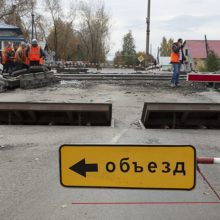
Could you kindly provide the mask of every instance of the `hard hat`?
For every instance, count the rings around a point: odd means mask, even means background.
[[[33,45],[37,45],[38,43],[36,39],[32,39],[31,45],[32,44]]]

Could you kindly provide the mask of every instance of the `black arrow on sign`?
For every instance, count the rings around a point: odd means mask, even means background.
[[[86,164],[85,159],[82,159],[82,160],[78,162],[69,168],[71,170],[85,177],[86,177],[86,173],[89,172],[98,172],[98,164]]]

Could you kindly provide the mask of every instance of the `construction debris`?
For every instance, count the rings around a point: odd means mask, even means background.
[[[49,70],[47,67],[43,66],[34,66],[29,69],[30,70],[24,69],[18,70],[11,73],[13,74],[9,75],[2,75],[0,78],[0,92],[2,92],[8,89],[10,90],[15,88],[30,89],[43,87],[51,85],[60,81],[59,77],[54,76],[54,72]]]

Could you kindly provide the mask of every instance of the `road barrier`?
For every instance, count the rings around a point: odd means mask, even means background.
[[[220,158],[210,157],[198,157],[197,159],[197,163],[200,164],[220,164]]]
[[[198,82],[219,82],[220,84],[220,74],[208,73],[188,73],[187,76],[187,81]]]

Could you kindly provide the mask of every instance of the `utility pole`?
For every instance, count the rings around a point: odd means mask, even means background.
[[[208,58],[209,53],[209,49],[208,45],[207,36],[205,34],[205,40],[206,52]]]
[[[159,65],[160,61],[160,47],[158,47],[157,52],[157,62]]]
[[[149,55],[150,39],[150,19],[151,5],[151,0],[148,0],[148,11],[146,21],[147,26],[146,35],[146,55]]]
[[[34,22],[35,24],[34,19],[34,1],[31,1],[32,13],[31,12],[32,19],[32,23],[31,36],[31,40],[35,39],[34,38]]]
[[[32,33],[31,38],[33,41],[34,37],[34,14],[33,11],[31,17],[32,15]]]

